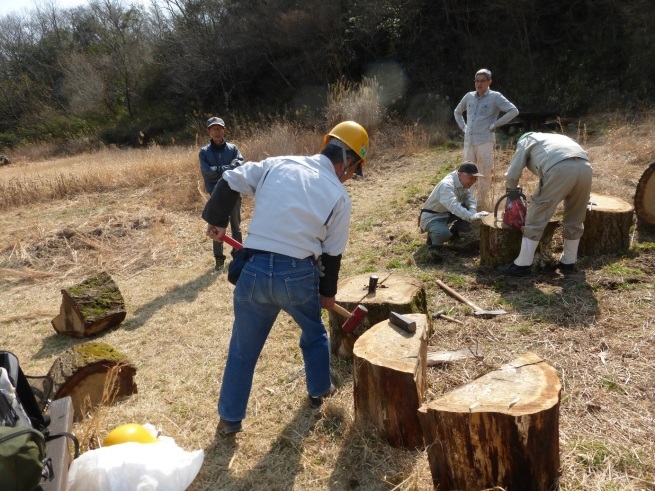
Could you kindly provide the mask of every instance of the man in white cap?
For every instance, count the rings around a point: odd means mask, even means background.
[[[437,184],[428,198],[419,216],[419,225],[422,232],[428,231],[427,243],[435,247],[458,238],[460,232],[469,230],[471,221],[480,220],[489,213],[485,211],[478,212],[476,200],[471,193],[470,189],[483,174],[479,173],[476,165],[470,162],[464,162],[457,170],[448,174]]]
[[[236,168],[243,163],[243,158],[237,146],[226,141],[225,136],[226,128],[223,119],[216,117],[210,117],[206,123],[206,131],[210,139],[210,143],[201,149],[199,155],[200,166],[206,191],[211,194],[224,171]],[[242,240],[241,225],[241,199],[240,196],[230,215],[230,225],[232,237],[239,242]],[[223,252],[223,243],[213,241],[213,252],[215,260],[215,270],[223,269],[226,257]]]

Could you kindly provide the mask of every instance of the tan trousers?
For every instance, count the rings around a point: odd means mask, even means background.
[[[547,171],[542,180],[539,187],[531,197],[526,218],[526,224],[523,229],[523,234],[526,238],[537,241],[541,239],[544,229],[555,212],[559,203],[564,201],[564,210],[562,223],[563,229],[563,238],[569,240],[579,239],[582,235],[584,230],[584,221],[590,194],[592,179],[592,167],[586,160],[579,158],[563,160]]]
[[[478,145],[464,144],[464,160],[472,162],[476,164],[480,173],[486,177],[479,177],[476,186],[476,190],[474,195],[478,204],[477,211],[491,211],[494,205],[489,201],[492,199],[491,192],[494,162],[495,141],[491,141]]]

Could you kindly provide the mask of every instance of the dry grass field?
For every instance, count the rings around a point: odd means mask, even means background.
[[[197,147],[151,148],[144,150],[107,150],[64,159],[34,162],[19,159],[0,170],[0,347],[17,353],[27,374],[44,374],[62,351],[84,341],[55,334],[50,322],[59,312],[62,290],[101,270],[115,279],[126,301],[128,316],[121,326],[93,337],[123,350],[137,367],[138,394],[119,404],[98,409],[74,427],[85,449],[96,447],[110,428],[125,422],[152,423],[187,450],[205,449],[205,463],[190,490],[427,490],[432,488],[426,452],[392,449],[372,429],[354,422],[352,364],[347,360],[332,360],[340,392],[316,411],[307,405],[303,376],[290,380],[302,367],[297,325],[281,314],[264,349],[255,376],[244,432],[232,439],[215,438],[216,402],[232,324],[232,288],[224,273],[214,272],[211,250],[200,215],[204,199],[198,190]],[[534,352],[557,370],[563,385],[560,418],[561,490],[655,490],[655,329],[655,236],[634,229],[629,250],[619,255],[580,258],[579,273],[566,278],[553,272],[520,279],[507,279],[480,267],[475,248],[449,249],[441,259],[430,255],[416,226],[416,215],[435,183],[460,162],[461,148],[430,145],[430,130],[410,127],[378,129],[364,179],[347,182],[354,208],[349,245],[343,258],[342,277],[370,272],[407,274],[423,281],[430,313],[443,308],[465,325],[435,320],[431,348],[444,350],[479,345],[484,357],[430,370],[428,400],[475,379],[526,352]],[[614,116],[598,118],[568,131],[588,148],[594,168],[593,192],[616,196],[632,202],[636,183],[647,166],[655,160],[655,125],[652,118],[630,121]],[[313,153],[319,147],[322,135],[281,127],[238,143],[245,157],[252,160],[283,153]],[[503,307],[510,315],[481,320],[438,288],[434,280],[442,279],[486,308]],[[511,156],[511,149],[503,141],[496,162],[500,176]],[[243,200],[246,229],[253,201]],[[521,184],[529,192],[535,181],[526,174]],[[502,181],[498,179],[496,193],[502,193]]]

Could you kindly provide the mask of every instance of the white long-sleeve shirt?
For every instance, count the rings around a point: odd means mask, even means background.
[[[425,210],[430,210],[435,213],[426,212],[422,212],[420,216],[420,227],[422,231],[427,230],[427,225],[434,219],[447,216],[451,213],[466,221],[470,221],[472,216],[477,212],[477,202],[470,191],[462,185],[459,179],[457,171],[453,171],[442,179],[435,187],[428,198],[423,208]]]
[[[488,89],[479,97],[476,91],[467,92],[455,109],[454,114],[455,119],[460,128],[465,132],[465,143],[476,145],[495,140],[494,129],[509,122],[520,113],[514,104],[513,104],[499,92]],[[499,112],[506,112],[503,116],[498,119]],[[462,115],[466,111],[466,122]],[[493,130],[489,130],[493,123]]]
[[[346,248],[350,226],[351,200],[345,188],[336,175],[332,162],[322,154],[307,157],[291,156],[269,158],[259,162],[247,162],[238,168],[224,172],[223,177],[231,189],[240,193],[255,196],[255,205],[244,247],[278,253],[298,258],[313,256],[317,258],[324,253],[334,256],[342,254]]]
[[[534,132],[527,134],[517,141],[516,151],[505,174],[506,188],[516,188],[525,167],[531,172],[540,178],[554,165],[569,158],[579,158],[589,161],[588,153],[576,142],[565,135]]]

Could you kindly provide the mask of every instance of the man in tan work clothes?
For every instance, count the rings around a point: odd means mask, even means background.
[[[592,169],[586,151],[572,139],[561,134],[527,133],[518,140],[515,154],[505,175],[507,192],[516,191],[521,174],[525,167],[540,178],[540,185],[531,197],[524,227],[520,254],[511,264],[498,266],[498,271],[504,274],[515,276],[525,276],[530,274],[536,248],[545,228],[560,202],[564,200],[564,210],[562,223],[564,244],[563,251],[557,266],[561,273],[569,273],[574,271],[580,238],[583,234],[586,209],[590,196],[592,177]]]

